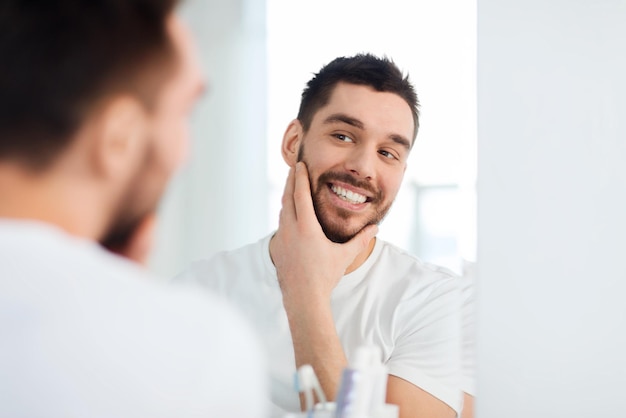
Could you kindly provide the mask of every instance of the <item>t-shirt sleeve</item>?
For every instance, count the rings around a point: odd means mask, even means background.
[[[199,260],[191,263],[183,270],[173,277],[171,280],[171,283],[202,284],[204,275],[206,277],[206,268],[207,260]]]
[[[185,269],[171,279],[169,283],[197,286],[214,294],[223,294],[223,282],[228,275],[227,272],[223,271],[220,255],[219,253],[208,259],[202,259],[194,261],[188,265]]]
[[[461,329],[458,278],[443,278],[432,283],[429,294],[424,297],[424,290],[407,294],[400,302],[396,310],[396,317],[394,322],[395,346],[387,363],[389,374],[399,377],[412,383],[444,402],[456,411],[459,416],[462,408],[461,377]]]

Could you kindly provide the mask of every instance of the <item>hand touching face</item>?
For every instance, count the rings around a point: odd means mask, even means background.
[[[295,169],[291,169],[287,180],[283,197],[278,230],[270,244],[270,251],[273,262],[276,268],[286,308],[292,304],[299,306],[306,301],[328,301],[332,291],[353,261],[366,250],[378,230],[376,226],[366,227],[349,242],[342,244],[335,243],[328,240],[317,220],[312,203],[308,172],[304,163],[300,162]]]
[[[346,242],[367,225],[380,223],[388,211],[398,191],[405,171],[413,134],[413,118],[409,105],[398,95],[387,92],[378,92],[367,86],[340,83],[335,88],[328,103],[315,114],[308,130],[304,132],[301,123],[296,120],[288,127],[283,144],[283,154],[289,165],[293,165],[297,161],[306,162],[309,172],[315,213],[327,237],[336,242]]]

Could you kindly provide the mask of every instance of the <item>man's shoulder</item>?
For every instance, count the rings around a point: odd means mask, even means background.
[[[134,406],[139,411],[159,412],[159,407],[173,407],[175,403],[160,398],[144,409],[139,399],[149,399],[153,390],[169,394],[171,399],[185,399],[189,405],[178,412],[194,409],[212,411],[212,405],[226,405],[234,401],[211,399],[209,395],[228,385],[228,392],[233,392],[236,379],[224,378],[243,362],[255,378],[260,381],[262,360],[258,354],[258,342],[253,331],[241,314],[221,299],[191,285],[169,284],[135,265],[96,247],[85,251],[68,248],[55,253],[57,264],[50,263],[50,257],[43,257],[38,268],[31,268],[22,259],[11,272],[12,285],[3,280],[2,289],[6,286],[11,293],[1,307],[14,313],[11,323],[0,323],[3,335],[11,342],[4,348],[22,360],[15,368],[16,377],[31,384],[31,393],[42,393],[45,388],[30,378],[38,373],[34,365],[44,364],[46,382],[81,382],[84,390],[105,395],[114,405],[130,391],[135,391],[137,400]],[[71,267],[63,266],[72,256],[79,257]],[[25,349],[32,340],[38,341],[37,349]],[[67,365],[61,375],[55,370],[62,365]],[[29,282],[20,285],[20,277]],[[88,366],[76,369],[73,364]],[[9,271],[1,267],[0,272]]]
[[[0,284],[0,288],[15,309],[21,310],[27,307],[42,316],[72,318],[71,311],[76,311],[79,316],[95,318],[103,327],[115,322],[116,318],[124,318],[122,322],[137,325],[150,318],[166,327],[172,322],[189,321],[193,318],[210,318],[220,314],[228,323],[230,317],[236,317],[227,305],[218,298],[190,285],[172,285],[143,267],[120,256],[109,253],[94,242],[72,236],[52,226],[33,223],[4,222],[0,227],[5,234],[0,239],[0,272],[4,280]],[[47,294],[43,299],[40,294]]]
[[[394,271],[398,272],[400,276],[413,277],[418,277],[423,279],[444,280],[454,280],[459,278],[458,274],[446,267],[425,261],[406,250],[384,240],[380,240],[380,251],[373,263],[386,266],[395,266]]]
[[[232,250],[220,251],[207,258],[198,259],[190,263],[184,271],[175,278],[176,281],[187,282],[194,282],[213,287],[227,282],[232,285],[241,280],[256,280],[266,272],[271,273],[275,271],[269,255],[269,240],[272,236],[266,236],[257,241]]]

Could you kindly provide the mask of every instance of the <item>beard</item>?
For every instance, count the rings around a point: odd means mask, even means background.
[[[152,211],[146,210],[141,213],[134,213],[130,211],[124,211],[118,214],[114,220],[112,225],[100,242],[102,246],[110,251],[121,254],[128,245],[138,229],[142,222]]]
[[[152,172],[157,170],[154,160],[153,150],[149,148],[146,152],[144,160],[137,172],[131,180],[121,198],[118,206],[113,215],[109,227],[99,242],[104,248],[116,253],[122,253],[127,247],[144,220],[155,212],[164,187],[149,179],[156,175]]]
[[[316,182],[309,171],[309,181],[311,185],[311,191],[314,210],[318,221],[324,233],[328,239],[336,243],[344,243],[349,241],[367,226],[380,224],[390,209],[393,201],[385,204],[383,192],[378,190],[368,182],[358,179],[346,172],[341,173],[330,171],[326,171],[320,175]],[[348,210],[336,207],[323,199],[323,195],[329,187],[329,183],[339,181],[370,192],[374,196],[368,199],[368,204],[374,207],[374,212],[360,225],[349,227],[347,223],[355,214]],[[304,148],[301,144],[297,158],[308,166],[304,153]]]

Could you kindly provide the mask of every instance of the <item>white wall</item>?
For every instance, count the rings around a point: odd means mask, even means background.
[[[478,268],[478,364],[478,418],[549,417],[626,417],[626,140],[626,2],[622,0],[479,0],[478,5]]]
[[[266,118],[266,67],[264,2],[252,0],[186,0],[180,12],[195,37],[208,83],[208,90],[195,112],[192,122],[192,148],[188,163],[171,184],[161,206],[156,245],[150,263],[153,270],[167,277],[177,274],[192,260],[207,257],[216,251],[234,248],[255,240],[267,233]]]

